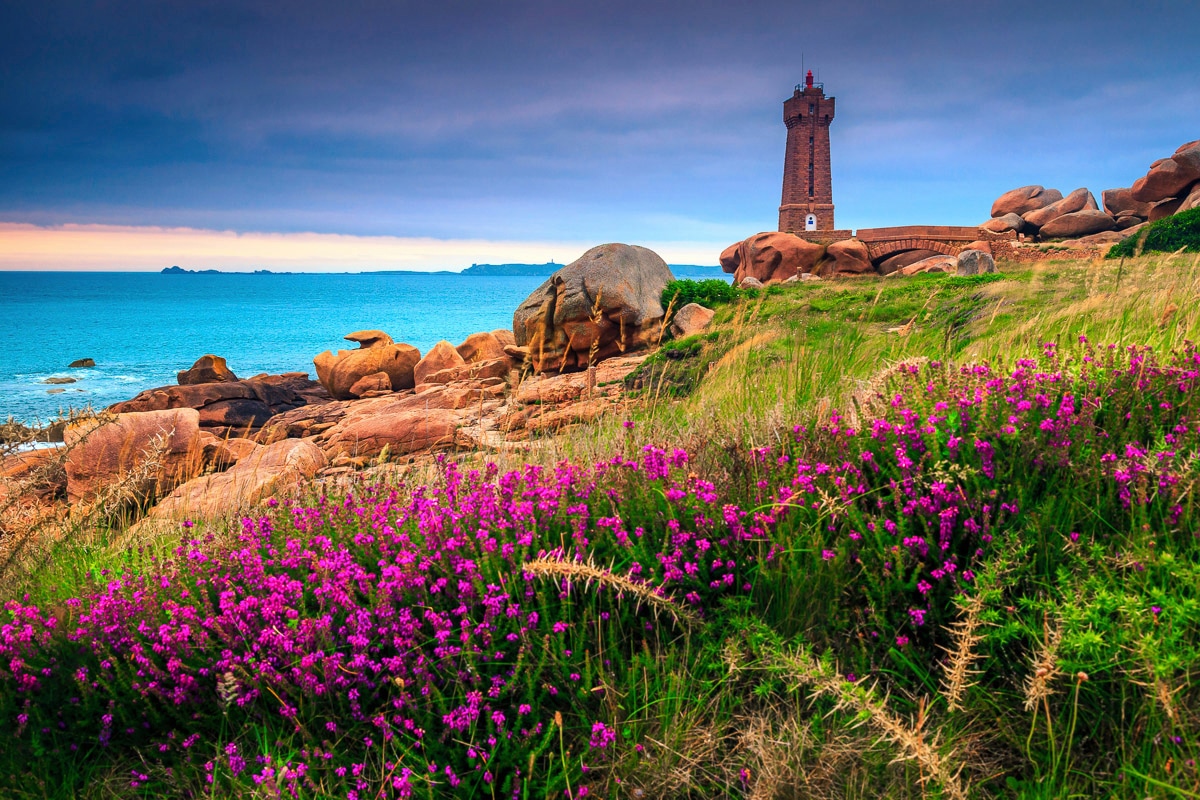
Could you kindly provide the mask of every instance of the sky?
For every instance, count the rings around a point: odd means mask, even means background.
[[[672,263],[714,264],[725,245],[777,225],[785,135],[781,105],[811,67],[838,104],[831,130],[834,198],[839,229],[912,224],[978,225],[1001,192],[1027,184],[1100,190],[1131,184],[1155,160],[1200,137],[1200,3],[1190,0],[1127,2],[749,2],[370,0],[262,2],[258,0],[10,0],[0,5],[0,269],[157,269],[176,264],[190,268],[328,270],[459,269],[474,263],[570,261],[592,245],[618,241],[649,246]]]

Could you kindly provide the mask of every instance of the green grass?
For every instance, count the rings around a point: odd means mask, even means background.
[[[1130,236],[1114,245],[1108,252],[1107,259],[1126,258],[1142,253],[1200,252],[1200,207],[1175,214],[1150,224],[1135,236]]]

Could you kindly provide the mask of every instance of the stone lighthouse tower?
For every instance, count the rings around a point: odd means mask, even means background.
[[[823,84],[814,84],[812,70],[806,73],[804,86],[796,86],[793,96],[784,102],[784,119],[787,129],[787,137],[782,198],[779,210],[779,230],[797,232],[834,230],[834,207],[832,199],[829,127],[835,115],[835,97],[825,97]]]

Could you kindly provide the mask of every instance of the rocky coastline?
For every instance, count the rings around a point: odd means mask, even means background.
[[[477,332],[456,345],[442,340],[424,353],[380,330],[355,331],[344,337],[358,347],[317,354],[312,361],[317,380],[300,371],[240,378],[219,355],[207,354],[177,374],[177,384],[148,389],[95,415],[64,422],[60,444],[7,456],[0,471],[0,505],[39,517],[82,514],[123,501],[127,520],[182,520],[227,516],[310,480],[341,476],[380,465],[413,462],[443,451],[521,451],[538,445],[536,439],[613,412],[625,399],[625,379],[671,331],[661,295],[674,276],[660,256],[642,247],[610,243],[595,248],[553,274],[515,310],[513,329]],[[712,320],[712,312],[697,306],[675,310],[677,335],[700,331]]]

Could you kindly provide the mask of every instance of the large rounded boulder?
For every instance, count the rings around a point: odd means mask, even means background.
[[[867,245],[856,239],[848,239],[829,244],[826,249],[827,260],[818,268],[821,275],[836,275],[875,274],[870,258],[869,251]]]
[[[1061,193],[1055,189],[1046,189],[1039,185],[1032,185],[1011,190],[1003,194],[994,201],[991,210],[991,218],[1003,217],[1009,213],[1022,216],[1031,211],[1037,210],[1063,199]]]
[[[467,362],[454,346],[446,340],[441,340],[435,344],[417,364],[414,368],[414,380],[418,385],[430,382],[429,378],[438,373],[448,370],[453,371],[462,370],[464,375]]]
[[[1131,190],[1133,199],[1149,203],[1157,203],[1167,199],[1182,197],[1186,195],[1190,186],[1200,180],[1200,140],[1181,145],[1171,157],[1159,160],[1153,163],[1147,175],[1135,181]]]
[[[1107,214],[1098,210],[1083,210],[1063,215],[1047,223],[1040,231],[1042,238],[1075,238],[1113,230],[1117,227],[1115,220]]]
[[[1017,232],[1022,231],[1027,227],[1022,217],[1014,213],[1008,213],[998,217],[991,219],[979,226],[982,229],[991,233],[1002,234],[1010,231]]]
[[[556,272],[524,300],[513,315],[513,331],[516,345],[525,349],[528,361],[535,371],[570,371],[586,368],[590,363],[619,354],[646,348],[658,342],[662,334],[665,311],[661,303],[662,292],[674,277],[665,262],[655,252],[642,247],[613,243],[592,248],[575,261]]]
[[[978,249],[966,248],[957,255],[956,276],[969,276],[996,272],[995,263],[991,253]]]
[[[799,274],[812,273],[825,254],[825,247],[786,232],[762,232],[729,246],[720,255],[720,264],[724,272],[734,274],[734,284],[741,285],[748,278],[752,278],[766,285],[769,281],[782,282]]]
[[[124,413],[83,420],[66,427],[64,438],[68,453],[65,465],[68,498],[72,503],[90,501],[104,494],[109,487],[120,484],[125,491],[140,499],[171,489],[198,467],[199,415],[193,408]]]
[[[1040,209],[1028,212],[1023,216],[1023,220],[1029,225],[1039,229],[1051,221],[1067,214],[1087,210],[1097,210],[1097,206],[1094,198],[1087,188],[1079,188],[1072,192],[1062,199]]]
[[[335,355],[328,350],[313,358],[319,382],[336,398],[343,400],[356,398],[354,388],[362,378],[380,373],[387,375],[391,390],[411,389],[415,386],[414,369],[421,358],[419,351],[410,345],[394,342],[388,334],[377,330],[353,332],[343,338],[356,342],[361,346],[356,350],[341,350]]]
[[[1148,216],[1150,209],[1153,204],[1133,199],[1131,188],[1115,188],[1102,191],[1102,200],[1104,208],[1111,216],[1118,219],[1125,217],[1138,217],[1144,219]]]
[[[504,347],[507,341],[503,341],[492,332],[482,332],[472,334],[461,344],[455,348],[466,364],[474,363],[505,357]]]
[[[211,354],[202,355],[188,370],[177,372],[177,384],[182,385],[198,385],[210,383],[237,382],[239,378],[228,368],[225,358]]]

